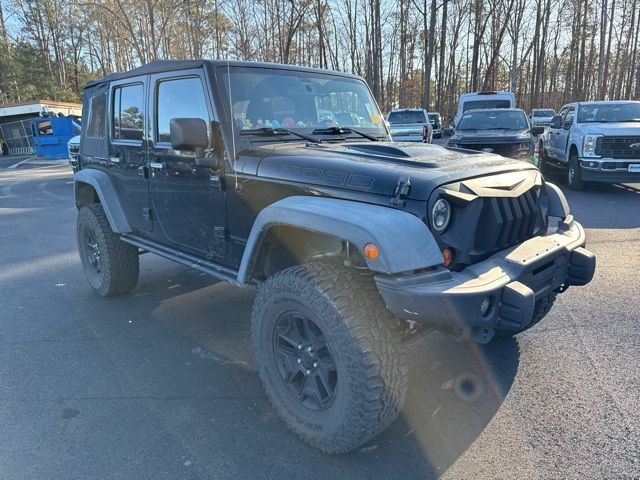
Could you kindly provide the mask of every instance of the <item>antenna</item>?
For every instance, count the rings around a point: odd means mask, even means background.
[[[236,192],[238,189],[238,173],[236,167],[237,154],[236,154],[235,131],[235,120],[232,101],[231,88],[230,67],[230,63],[227,58],[227,73],[228,91],[229,107],[231,119],[232,147],[232,155],[233,153],[232,165],[234,172],[235,186]]]

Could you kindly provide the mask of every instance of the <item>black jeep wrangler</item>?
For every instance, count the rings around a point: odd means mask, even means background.
[[[427,144],[393,143],[370,89],[361,78],[343,73],[283,65],[198,60],[154,62],[128,72],[114,74],[85,86],[81,143],[74,183],[78,213],[77,244],[88,281],[98,294],[108,296],[127,292],[136,286],[141,252],[152,252],[240,286],[255,285],[258,289],[252,316],[252,342],[259,374],[276,410],[293,431],[324,452],[347,452],[383,431],[401,411],[407,388],[407,367],[403,357],[403,343],[436,328],[460,339],[485,343],[497,335],[513,335],[538,323],[550,309],[558,292],[590,282],[595,268],[595,255],[584,249],[585,231],[572,217],[564,195],[529,164],[486,153],[461,152]]]

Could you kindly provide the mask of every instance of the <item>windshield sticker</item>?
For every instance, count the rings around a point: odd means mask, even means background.
[[[383,123],[383,119],[381,115],[372,114],[370,117],[371,122],[381,124]]]

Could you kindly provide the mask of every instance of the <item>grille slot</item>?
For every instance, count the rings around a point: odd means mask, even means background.
[[[493,143],[481,144],[483,143],[475,144],[457,144],[462,148],[473,150],[480,151],[484,148],[490,148],[494,151],[492,153],[504,156],[510,157],[517,154],[518,147],[521,142],[517,143],[513,143],[497,144]]]
[[[474,244],[475,250],[490,253],[507,248],[533,237],[535,233],[537,220],[540,214],[540,209],[537,198],[537,187],[533,187],[518,197],[497,197],[485,198],[479,221],[479,227],[475,235]]]
[[[608,136],[606,137],[599,137],[596,142],[595,154],[600,156],[617,159],[636,159],[640,158],[640,150],[630,149],[630,145],[637,143],[640,143],[640,136]]]

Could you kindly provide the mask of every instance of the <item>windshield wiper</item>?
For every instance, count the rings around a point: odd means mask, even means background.
[[[346,135],[354,133],[368,139],[372,141],[380,141],[377,137],[351,128],[343,127],[338,127],[335,126],[331,127],[313,130],[312,134],[339,135]]]
[[[262,128],[248,129],[244,129],[240,131],[240,135],[252,135],[273,136],[277,136],[282,135],[291,134],[314,143],[321,143],[322,141],[315,137],[294,131],[287,128],[277,127],[260,127]]]

